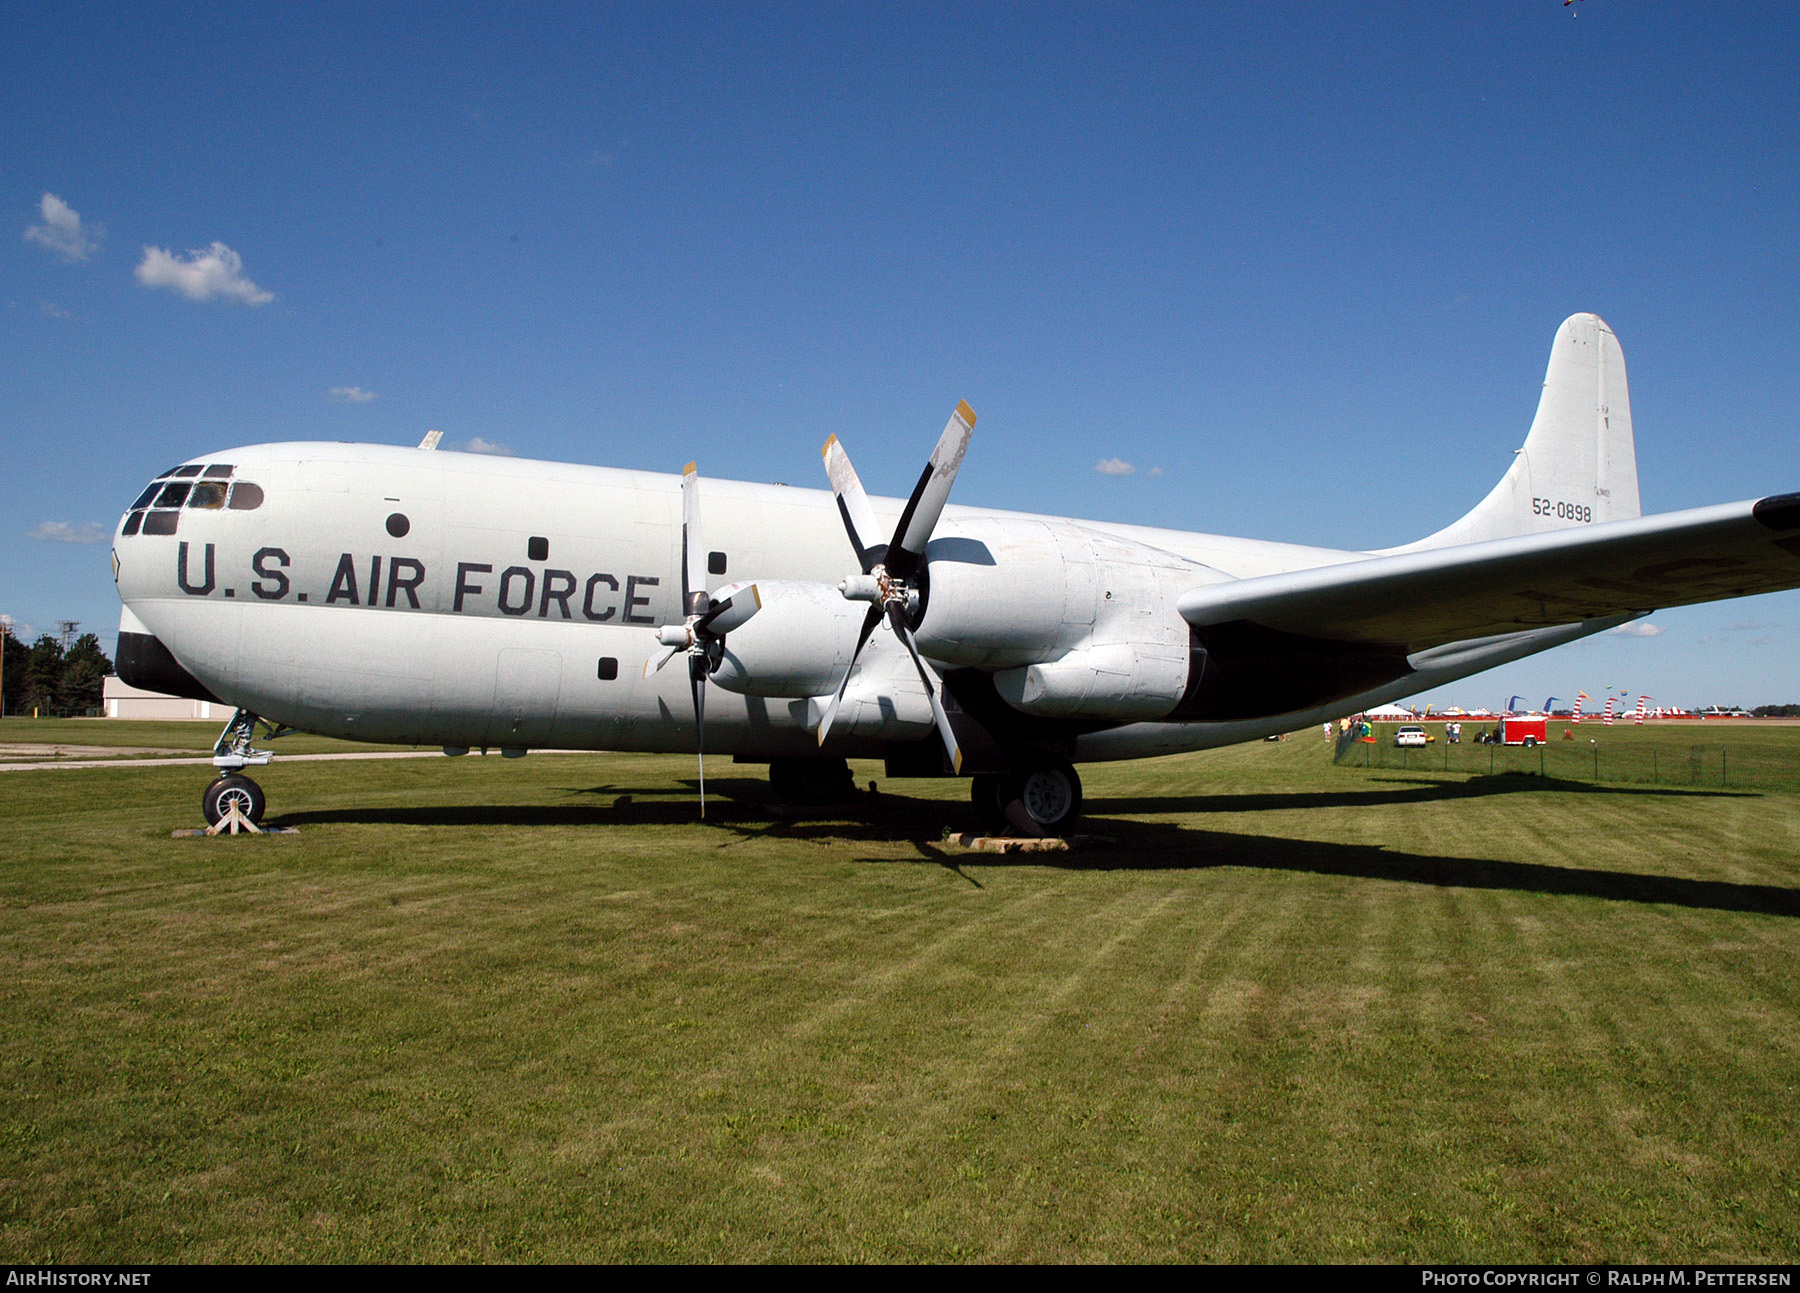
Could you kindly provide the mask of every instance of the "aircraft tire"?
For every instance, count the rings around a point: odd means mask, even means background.
[[[1052,836],[1062,834],[1071,829],[1080,816],[1082,801],[1081,781],[1073,766],[1063,760],[1054,760],[1005,775],[1000,782],[998,798],[1008,825],[1022,835]]]
[[[227,814],[229,805],[235,802],[241,815],[254,824],[260,824],[266,807],[266,796],[259,784],[247,777],[237,774],[228,774],[217,778],[209,784],[203,796],[203,814],[208,826],[217,825]]]

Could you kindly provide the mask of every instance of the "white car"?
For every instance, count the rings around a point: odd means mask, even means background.
[[[1395,745],[1401,747],[1425,747],[1428,743],[1429,739],[1423,727],[1415,725],[1406,725],[1399,728],[1395,734]]]

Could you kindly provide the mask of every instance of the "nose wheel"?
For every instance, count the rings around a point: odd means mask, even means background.
[[[239,817],[252,824],[260,824],[266,805],[266,796],[258,783],[240,774],[224,774],[215,779],[204,791],[202,806],[205,819],[209,827],[218,825],[235,808]]]

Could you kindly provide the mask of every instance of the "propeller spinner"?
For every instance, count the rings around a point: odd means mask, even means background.
[[[707,677],[719,666],[726,634],[749,620],[760,608],[760,598],[754,583],[728,584],[715,595],[706,592],[706,560],[700,525],[697,464],[689,462],[684,469],[682,484],[683,521],[682,532],[682,603],[684,623],[659,626],[656,636],[663,649],[644,663],[645,678],[660,670],[678,653],[686,652],[696,722],[701,817],[705,808],[704,755],[704,714]]]
[[[966,402],[960,402],[949,420],[887,544],[878,544],[875,518],[849,456],[833,434],[821,450],[841,515],[863,573],[843,580],[839,589],[847,599],[870,601],[849,666],[819,725],[818,741],[824,744],[861,652],[878,622],[884,618],[908,651],[930,702],[936,725],[953,769],[960,772],[963,757],[940,698],[941,682],[918,648],[907,616],[916,603],[925,569],[925,550],[941,514],[971,438],[976,415]]]

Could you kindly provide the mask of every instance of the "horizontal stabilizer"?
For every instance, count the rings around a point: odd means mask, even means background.
[[[1411,653],[1450,642],[1800,587],[1800,493],[1449,547],[1405,551],[1288,573],[1225,582],[1192,590],[1178,599],[1179,612],[1199,629],[1241,620],[1305,637],[1393,646]]]

